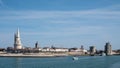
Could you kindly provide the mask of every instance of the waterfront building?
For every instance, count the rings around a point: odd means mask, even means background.
[[[112,48],[110,43],[108,41],[105,46],[105,51],[106,55],[112,55]]]
[[[39,48],[38,44],[38,40],[35,44],[35,48]]]
[[[70,50],[68,48],[64,48],[56,47],[51,48],[47,47],[44,47],[42,50],[42,52],[68,52]]]
[[[69,48],[69,54],[72,55],[85,55],[87,52],[88,51],[84,49],[82,45],[81,48]]]
[[[68,52],[69,51],[68,48],[56,48],[55,47],[54,52]],[[49,49],[52,50],[54,49]]]
[[[14,49],[18,50],[16,49],[22,49],[22,46],[20,38],[20,33],[18,28],[17,33],[15,33],[14,38]]]
[[[43,50],[39,47],[38,40],[35,44],[35,48],[33,48],[33,52],[38,53],[42,51]]]
[[[80,49],[84,50],[84,46],[82,44]]]
[[[70,47],[69,52],[86,52],[88,51],[83,48],[71,48]],[[82,45],[82,47],[83,47],[83,46]]]
[[[95,55],[96,53],[96,47],[94,46],[90,46],[90,55]]]
[[[82,54],[82,55],[86,53],[88,51],[86,50],[85,50],[83,45],[82,44],[80,50]]]
[[[50,52],[50,47],[44,47],[43,49],[42,47],[42,52]]]
[[[12,47],[7,47],[7,50],[5,50],[9,53],[13,53],[14,52],[14,48]]]
[[[5,48],[0,48],[0,54],[5,53],[6,53],[5,50]]]
[[[75,47],[76,48],[69,48],[69,52],[79,52],[81,50],[79,49]]]

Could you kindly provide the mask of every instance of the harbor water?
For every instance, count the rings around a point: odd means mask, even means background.
[[[12,57],[0,57],[0,68],[120,68],[120,56],[82,56],[78,57],[78,60],[72,60],[72,56],[68,56],[70,57],[62,57],[46,58],[28,58]]]

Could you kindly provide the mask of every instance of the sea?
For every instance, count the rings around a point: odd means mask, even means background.
[[[71,56],[67,56],[69,57],[60,57],[44,58],[32,58],[28,57],[30,58],[18,57],[0,57],[0,68],[120,68],[120,56],[80,56],[79,55],[78,60],[74,60],[72,59],[73,57]]]

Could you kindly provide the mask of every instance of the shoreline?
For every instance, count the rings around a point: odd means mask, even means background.
[[[73,55],[66,53],[0,53],[0,57],[9,57],[13,58],[11,57],[24,58],[48,58],[61,57],[74,56],[92,56],[90,55],[86,54],[88,55],[83,55],[73,54]],[[117,56],[120,56],[120,55],[119,55],[114,54],[110,56],[115,56],[113,55]],[[96,56],[101,56],[99,55],[93,55]]]
[[[15,54],[9,53],[11,54],[0,54],[0,57],[18,57],[31,58],[46,58],[59,57],[65,57],[69,55],[63,54],[42,54],[38,53],[34,54],[35,53],[25,54]]]

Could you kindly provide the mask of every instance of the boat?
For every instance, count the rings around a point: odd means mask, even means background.
[[[78,57],[74,57],[71,59],[75,60],[78,60]]]

